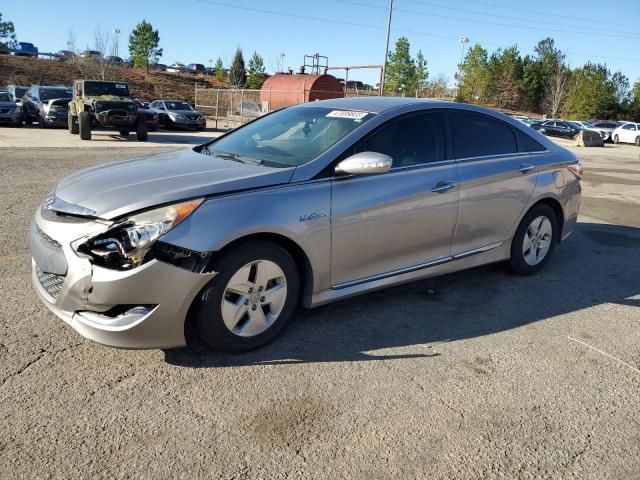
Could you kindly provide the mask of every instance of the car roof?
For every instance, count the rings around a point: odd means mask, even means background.
[[[177,102],[190,103],[185,100],[177,99],[169,99],[166,98],[162,99],[158,99],[154,101],[174,102]]]
[[[108,83],[117,84],[115,83],[122,84],[127,84],[127,82],[117,81],[110,81],[95,79],[77,79],[73,82],[91,82]]]

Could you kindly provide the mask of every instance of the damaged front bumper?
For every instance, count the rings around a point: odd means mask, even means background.
[[[197,273],[154,258],[138,267],[123,271],[96,266],[89,257],[79,255],[71,246],[74,241],[101,233],[109,227],[107,222],[58,215],[54,212],[38,209],[31,231],[32,273],[33,285],[40,298],[49,309],[83,336],[106,345],[123,348],[171,348],[185,345],[184,324],[192,300],[216,273]]]

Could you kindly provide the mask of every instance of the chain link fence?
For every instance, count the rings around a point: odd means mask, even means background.
[[[309,96],[309,91],[301,90],[276,90],[224,89],[206,88],[195,86],[195,108],[205,114],[208,118],[213,119],[215,128],[223,130],[236,128],[239,126],[282,106],[304,103]],[[378,96],[377,91],[358,89],[349,89],[339,96],[349,97],[360,96]],[[336,98],[336,91],[325,92],[314,90],[314,96],[322,98]]]

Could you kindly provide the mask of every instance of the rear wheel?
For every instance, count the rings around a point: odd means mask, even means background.
[[[245,352],[262,346],[274,339],[288,325],[297,306],[299,293],[299,276],[295,263],[287,251],[275,243],[264,241],[252,241],[232,248],[222,254],[213,267],[218,274],[203,291],[200,298],[196,300],[195,317],[198,332],[205,342],[216,349],[233,352]]]
[[[39,128],[46,128],[47,126],[44,120],[41,116],[38,116],[38,124]]]
[[[513,272],[522,275],[531,275],[546,265],[553,252],[558,235],[557,220],[554,210],[547,204],[539,204],[531,209],[525,216],[521,222],[512,241],[510,265]]]
[[[79,130],[80,138],[83,140],[91,140],[91,133],[90,116],[88,112],[84,111],[78,115]]]
[[[119,133],[121,136],[125,137],[129,135],[130,133],[130,131],[128,130],[120,130]]]
[[[136,125],[136,136],[138,141],[146,141],[148,135],[146,119],[142,116],[139,116]]]

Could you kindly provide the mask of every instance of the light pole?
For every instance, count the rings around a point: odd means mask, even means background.
[[[284,71],[284,62],[285,54],[286,53],[282,52],[278,55],[279,60],[278,63],[278,73],[283,73]]]
[[[461,45],[461,54],[460,61],[458,67],[458,71],[457,92],[457,96],[461,95],[460,94],[461,76],[461,72],[462,64],[464,59],[464,55],[465,45],[469,42],[469,38],[464,36],[459,37],[459,41]]]
[[[389,44],[391,25],[392,16],[393,0],[389,0],[388,15],[385,48],[385,52],[384,57],[382,77],[380,87],[380,94],[382,95],[384,92],[384,86],[386,75],[388,55],[389,48]]]
[[[113,34],[114,32],[115,38],[113,48],[114,52],[113,55],[117,57],[118,56],[119,40],[119,35],[121,32],[118,28],[114,28],[116,29],[113,29]]]

